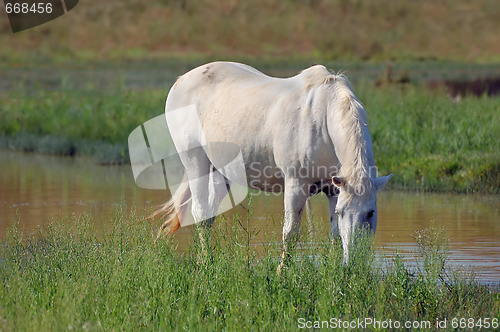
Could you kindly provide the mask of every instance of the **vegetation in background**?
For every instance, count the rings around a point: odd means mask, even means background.
[[[42,90],[30,95],[20,92],[9,92],[8,97],[0,101],[0,133],[3,137],[0,143],[5,147],[17,150],[66,155],[90,154],[97,156],[100,163],[122,163],[128,160],[127,139],[132,130],[154,116],[162,113],[162,105],[165,99],[163,92],[156,91],[148,92],[144,91],[140,92],[102,93],[97,90],[65,92],[51,92]]]
[[[32,63],[44,64],[48,61],[147,58],[161,57],[174,54],[202,54],[215,57],[225,56],[286,57],[379,61],[432,59],[477,62],[494,62],[499,60],[500,48],[498,41],[500,3],[495,0],[469,1],[465,0],[447,1],[405,1],[382,0],[372,1],[342,0],[154,0],[143,2],[128,0],[110,0],[106,1],[82,1],[70,12],[54,21],[20,33],[12,34],[6,18],[0,26],[0,44],[8,46],[0,48],[0,62],[21,64]]]
[[[368,111],[370,128],[378,170],[382,174],[395,173],[392,185],[402,188],[435,191],[477,192],[500,193],[500,140],[500,123],[492,120],[498,117],[500,110],[499,97],[466,97],[459,100],[453,100],[443,93],[430,92],[409,84],[403,87],[391,86],[376,90],[367,85],[360,84],[358,94]]]
[[[0,251],[0,330],[138,330],[195,330],[202,326],[207,330],[298,330],[300,318],[313,321],[331,319],[354,320],[369,317],[380,320],[429,321],[431,325],[446,318],[449,326],[454,317],[500,318],[498,289],[477,284],[471,276],[453,272],[447,267],[443,233],[430,228],[415,235],[423,264],[409,269],[398,255],[382,264],[376,258],[371,242],[366,237],[348,265],[344,265],[340,240],[333,245],[324,242],[310,252],[305,249],[293,251],[291,262],[279,277],[276,273],[280,244],[266,244],[258,254],[250,242],[254,231],[246,229],[244,217],[236,216],[236,220],[219,220],[207,252],[203,255],[197,240],[185,254],[177,252],[172,242],[167,240],[154,241],[155,232],[143,218],[118,211],[110,229],[100,240],[96,238],[91,217],[71,218],[50,224],[34,238],[24,238],[18,227],[14,227]]]

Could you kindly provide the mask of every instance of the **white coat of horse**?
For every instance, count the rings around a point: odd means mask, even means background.
[[[291,78],[278,78],[270,77],[247,65],[228,62],[215,62],[198,67],[179,77],[169,92],[166,103],[167,123],[169,111],[194,105],[202,128],[203,136],[196,130],[189,130],[190,122],[186,120],[183,131],[169,126],[177,150],[190,151],[181,155],[181,161],[186,170],[189,181],[184,182],[157,214],[168,215],[160,231],[166,234],[175,231],[186,217],[188,202],[191,198],[191,213],[196,221],[204,220],[204,225],[211,225],[218,205],[231,183],[213,165],[214,157],[206,147],[212,142],[230,143],[240,148],[247,174],[249,186],[258,190],[284,193],[284,222],[283,231],[284,253],[288,252],[298,233],[302,213],[308,197],[323,191],[328,198],[331,229],[331,237],[340,234],[346,261],[355,230],[365,227],[374,232],[377,224],[376,194],[386,185],[392,175],[377,178],[366,113],[345,76],[332,74],[324,66],[318,65],[309,68]]]

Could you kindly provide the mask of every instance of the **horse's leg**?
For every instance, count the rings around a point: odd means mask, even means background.
[[[209,159],[201,146],[197,148],[192,148],[180,155],[183,164],[187,173],[191,195],[191,212],[195,222],[195,226],[200,237],[200,246],[201,251],[200,255],[206,256],[205,233],[206,233],[205,229],[210,228],[213,222],[214,216],[212,209],[209,203],[209,185],[211,166]]]
[[[211,165],[208,181],[208,205],[210,214],[212,216],[200,222],[199,232],[199,236],[201,249],[201,253],[205,259],[208,253],[207,248],[210,242],[211,228],[215,220],[218,207],[230,189],[230,186],[226,178],[217,170]]]
[[[301,184],[299,180],[295,178],[285,178],[284,203],[285,217],[283,229],[283,248],[282,261],[278,267],[277,271],[279,275],[283,267],[290,256],[289,252],[293,247],[298,239],[298,234],[300,227],[300,222],[301,218],[309,192],[307,187],[305,184]]]
[[[329,212],[330,226],[330,230],[329,237],[333,244],[333,242],[338,235],[338,220],[335,211],[337,203],[338,196],[334,195],[327,195],[329,204]]]
[[[310,203],[310,198],[309,196],[306,200],[305,206],[306,216],[307,216],[309,236],[311,241],[314,241],[315,233],[315,229],[313,223],[313,215]]]

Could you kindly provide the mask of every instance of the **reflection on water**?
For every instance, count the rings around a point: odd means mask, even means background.
[[[4,237],[8,226],[13,224],[18,213],[25,231],[30,232],[49,220],[70,214],[92,213],[97,223],[110,219],[122,203],[137,207],[138,212],[150,212],[153,204],[159,204],[166,199],[167,192],[140,189],[134,183],[130,166],[110,167],[96,166],[92,159],[75,159],[18,153],[0,150],[0,237]],[[379,220],[376,236],[376,244],[383,254],[391,254],[396,248],[401,252],[415,252],[415,243],[411,234],[430,226],[444,227],[450,239],[450,265],[472,267],[482,282],[500,282],[500,196],[457,195],[441,194],[420,194],[385,191],[378,196]],[[283,197],[262,195],[253,197],[252,224],[261,230],[259,236],[252,241],[256,247],[267,241],[280,240]],[[326,198],[317,196],[311,200],[314,217],[326,221],[315,226],[315,234],[326,238],[328,214]],[[192,229],[185,226],[174,235],[182,250],[190,240]],[[305,220],[302,229],[304,234],[309,229]],[[240,208],[235,211],[244,215],[244,210]],[[408,254],[405,259],[412,260]]]

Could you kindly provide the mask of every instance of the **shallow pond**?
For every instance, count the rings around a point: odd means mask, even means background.
[[[154,205],[162,203],[166,198],[167,192],[139,189],[134,182],[130,166],[110,167],[97,166],[92,159],[78,158],[63,158],[12,152],[0,149],[0,238],[5,237],[7,229],[19,217],[24,232],[34,232],[38,226],[71,214],[91,213],[97,223],[96,230],[102,229],[102,221],[111,219],[123,202],[129,209],[136,208],[139,214],[150,212]],[[380,255],[391,255],[396,249],[403,253],[410,264],[413,259],[411,253],[416,251],[414,233],[432,225],[444,228],[450,239],[449,253],[450,265],[474,270],[479,280],[485,283],[500,283],[500,196],[433,194],[422,194],[385,191],[378,196],[379,220],[375,240]],[[278,240],[281,232],[282,197],[261,194],[253,197],[251,224],[262,231],[252,242],[257,247],[270,240]],[[314,232],[324,234],[327,230],[328,211],[326,197],[313,197],[312,208],[315,219],[324,221]],[[179,229],[175,236],[181,251],[191,242],[192,226]],[[304,219],[302,230],[308,230],[307,223]],[[238,213],[245,213],[241,208]]]

